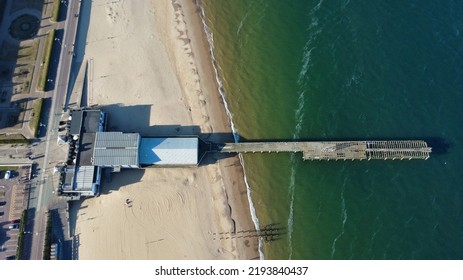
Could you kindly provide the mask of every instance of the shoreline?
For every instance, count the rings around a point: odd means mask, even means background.
[[[197,52],[200,61],[199,66],[205,67],[199,72],[203,74],[208,85],[203,87],[211,91],[209,96],[214,99],[212,106],[217,107],[221,115],[221,122],[217,122],[214,128],[223,129],[226,131],[233,133],[233,138],[228,137],[225,139],[218,139],[215,141],[236,141],[234,124],[224,96],[220,89],[220,83],[217,71],[213,63],[216,63],[213,52],[213,47],[208,39],[207,26],[204,20],[204,11],[198,0],[192,0],[191,4],[187,1],[183,3],[186,7],[187,11],[186,15],[187,25],[192,26],[194,40],[192,42],[193,48]],[[258,229],[259,224],[254,219],[253,214],[255,210],[251,210],[252,203],[247,182],[242,159],[239,154],[233,157],[233,164],[236,168],[231,168],[227,171],[227,163],[223,161],[219,163],[223,172],[229,174],[230,179],[237,180],[230,183],[232,184],[226,184],[225,188],[233,194],[230,203],[231,209],[242,209],[236,217],[241,223],[241,229]],[[260,248],[261,244],[257,238],[254,245],[255,249],[246,251],[246,255],[255,260],[256,250],[260,259],[263,259],[263,254]],[[212,77],[212,81],[208,80]],[[196,46],[196,40],[198,41]]]
[[[205,17],[205,12],[203,7],[201,7],[201,0],[192,0],[195,2],[195,6],[199,9],[198,13],[202,24],[203,34],[203,42],[208,42],[209,52],[210,52],[209,56],[216,81],[217,90],[219,93],[223,103],[224,109],[228,118],[233,135],[233,139],[236,143],[239,141],[235,126],[233,122],[233,118],[230,110],[229,110],[225,95],[222,89],[222,82],[216,66],[217,62],[214,55],[214,44],[209,26],[207,25]],[[243,182],[246,188],[247,197],[248,201],[248,208],[255,230],[258,231],[260,230],[260,225],[252,199],[251,194],[251,190],[247,181],[246,173],[244,167],[244,160],[242,155],[238,154],[238,156],[243,174]],[[259,254],[259,259],[264,261],[264,257],[262,240],[259,237],[258,243],[257,250]]]
[[[170,3],[159,3],[152,1],[113,3],[92,7],[91,17],[86,49],[86,59],[95,58],[92,102],[100,105],[104,111],[109,112],[110,129],[117,128],[123,131],[138,131],[144,135],[180,135],[199,133],[208,141],[234,141],[230,121],[226,114],[222,98],[218,93],[208,42],[204,32],[198,7],[194,1],[180,2],[175,0]],[[218,233],[255,229],[251,214],[244,177],[244,172],[238,156],[225,158],[219,155],[209,155],[199,167],[168,169],[125,170],[118,174],[113,174],[111,182],[103,184],[101,197],[88,199],[73,207],[72,216],[76,234],[79,238],[79,258],[86,259],[252,259],[259,258],[257,238],[243,239],[216,239]],[[133,208],[126,208],[122,202],[128,197],[134,201]]]

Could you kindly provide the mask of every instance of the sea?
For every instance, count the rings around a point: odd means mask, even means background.
[[[422,139],[434,149],[429,160],[323,161],[303,161],[302,154],[246,154],[242,156],[254,222],[259,229],[273,223],[284,229],[279,239],[272,242],[261,242],[261,254],[264,259],[392,259],[463,259],[463,37],[463,1],[455,0],[364,1],[348,0],[243,0],[223,1],[201,0],[199,4],[211,46],[220,92],[224,97],[237,141],[264,140],[353,140]]]

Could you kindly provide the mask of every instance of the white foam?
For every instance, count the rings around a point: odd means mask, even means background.
[[[204,31],[206,35],[209,45],[213,68],[214,70],[219,92],[223,101],[226,112],[230,122],[235,142],[239,142],[239,136],[236,128],[233,122],[232,114],[228,108],[228,104],[226,100],[223,88],[222,80],[219,73],[217,61],[214,54],[214,45],[213,34],[207,24],[205,18],[205,13],[203,8],[200,3],[200,0],[196,0],[196,4],[200,10],[200,14],[203,25]],[[244,161],[240,153],[239,158],[242,166],[244,175],[244,181],[246,185],[247,193],[248,200],[252,219],[256,230],[259,231],[260,229],[259,222],[252,200],[251,194],[251,190],[248,183],[244,165]],[[265,259],[264,258],[262,243],[262,238],[259,238],[259,255],[261,260]]]
[[[243,18],[240,22],[236,33],[238,36],[245,23],[247,19],[251,12],[250,11],[252,10],[248,9],[247,12]]]
[[[264,14],[267,6],[267,1],[265,0],[263,0],[263,4],[262,1],[250,1],[247,6],[246,8],[246,12],[238,27],[236,34],[239,35],[247,19],[252,13],[259,12],[260,15]]]
[[[303,60],[302,62],[303,64],[300,73],[299,72],[298,82],[299,86],[301,84],[306,74],[309,67],[310,60],[312,51],[314,48],[307,49],[308,45],[306,45],[304,52]]]
[[[323,0],[320,0],[314,8],[310,11],[310,15],[313,15],[313,13],[317,12],[320,8],[323,3]]]
[[[294,211],[295,189],[296,165],[296,159],[294,154],[291,154],[291,160],[292,164],[290,182],[288,190],[288,194],[290,198],[290,206],[288,219],[287,223],[288,231],[288,246],[289,254],[288,259],[292,259],[292,236],[294,228]],[[301,89],[298,93],[298,107],[295,111],[295,115],[296,123],[295,130],[293,134],[293,139],[299,139],[301,134],[304,117],[304,107],[305,91]],[[308,42],[305,47],[303,52],[303,56],[301,69],[299,73],[298,80],[298,85],[302,87],[303,82],[310,65],[310,58],[312,49],[308,49],[310,43]]]
[[[340,234],[333,240],[332,247],[331,258],[334,258],[334,255],[336,251],[336,244],[340,237],[344,235],[345,231],[345,225],[347,221],[348,216],[347,215],[347,210],[344,195],[347,179],[347,177],[344,181],[341,194],[341,208],[342,206],[341,212],[342,226]]]
[[[292,239],[294,215],[295,186],[296,166],[296,158],[294,154],[291,154],[291,160],[292,164],[290,182],[288,190],[288,194],[290,198],[290,210],[287,223],[288,231],[288,237],[289,259],[293,258],[292,257]],[[304,112],[304,101],[305,91],[300,91],[298,99],[298,107],[295,112],[296,122],[295,131],[293,135],[293,139],[297,139],[301,137],[300,136],[302,128]]]
[[[288,259],[291,260],[292,258],[292,238],[294,218],[294,206],[295,186],[295,175],[296,171],[293,164],[291,171],[290,183],[288,193],[289,191],[290,201],[290,211],[287,224],[288,230],[288,245],[289,255]],[[293,159],[295,154],[291,154],[291,159]]]

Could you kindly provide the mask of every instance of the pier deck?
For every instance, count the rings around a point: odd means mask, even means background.
[[[338,141],[316,142],[309,141],[305,142],[253,142],[233,143],[219,144],[216,148],[216,152],[229,153],[257,153],[272,152],[276,153],[283,152],[303,152],[303,160],[360,160],[381,159],[385,160],[389,159],[393,160],[398,159],[402,160],[405,159],[428,159],[431,152],[431,148],[427,146],[426,141],[416,140],[401,140],[399,141]]]

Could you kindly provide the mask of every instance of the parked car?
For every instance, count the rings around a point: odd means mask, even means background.
[[[2,206],[6,205],[6,201],[0,201],[0,206]]]
[[[4,215],[4,212],[0,212],[0,217]]]
[[[19,229],[19,224],[15,223],[17,224],[13,224],[9,225],[9,227],[7,228],[12,229]]]
[[[4,179],[10,179],[11,175],[11,171],[9,170],[7,171],[6,172],[4,176]]]
[[[7,260],[15,260],[16,258],[16,256],[15,255],[12,255],[8,256],[4,259]]]

